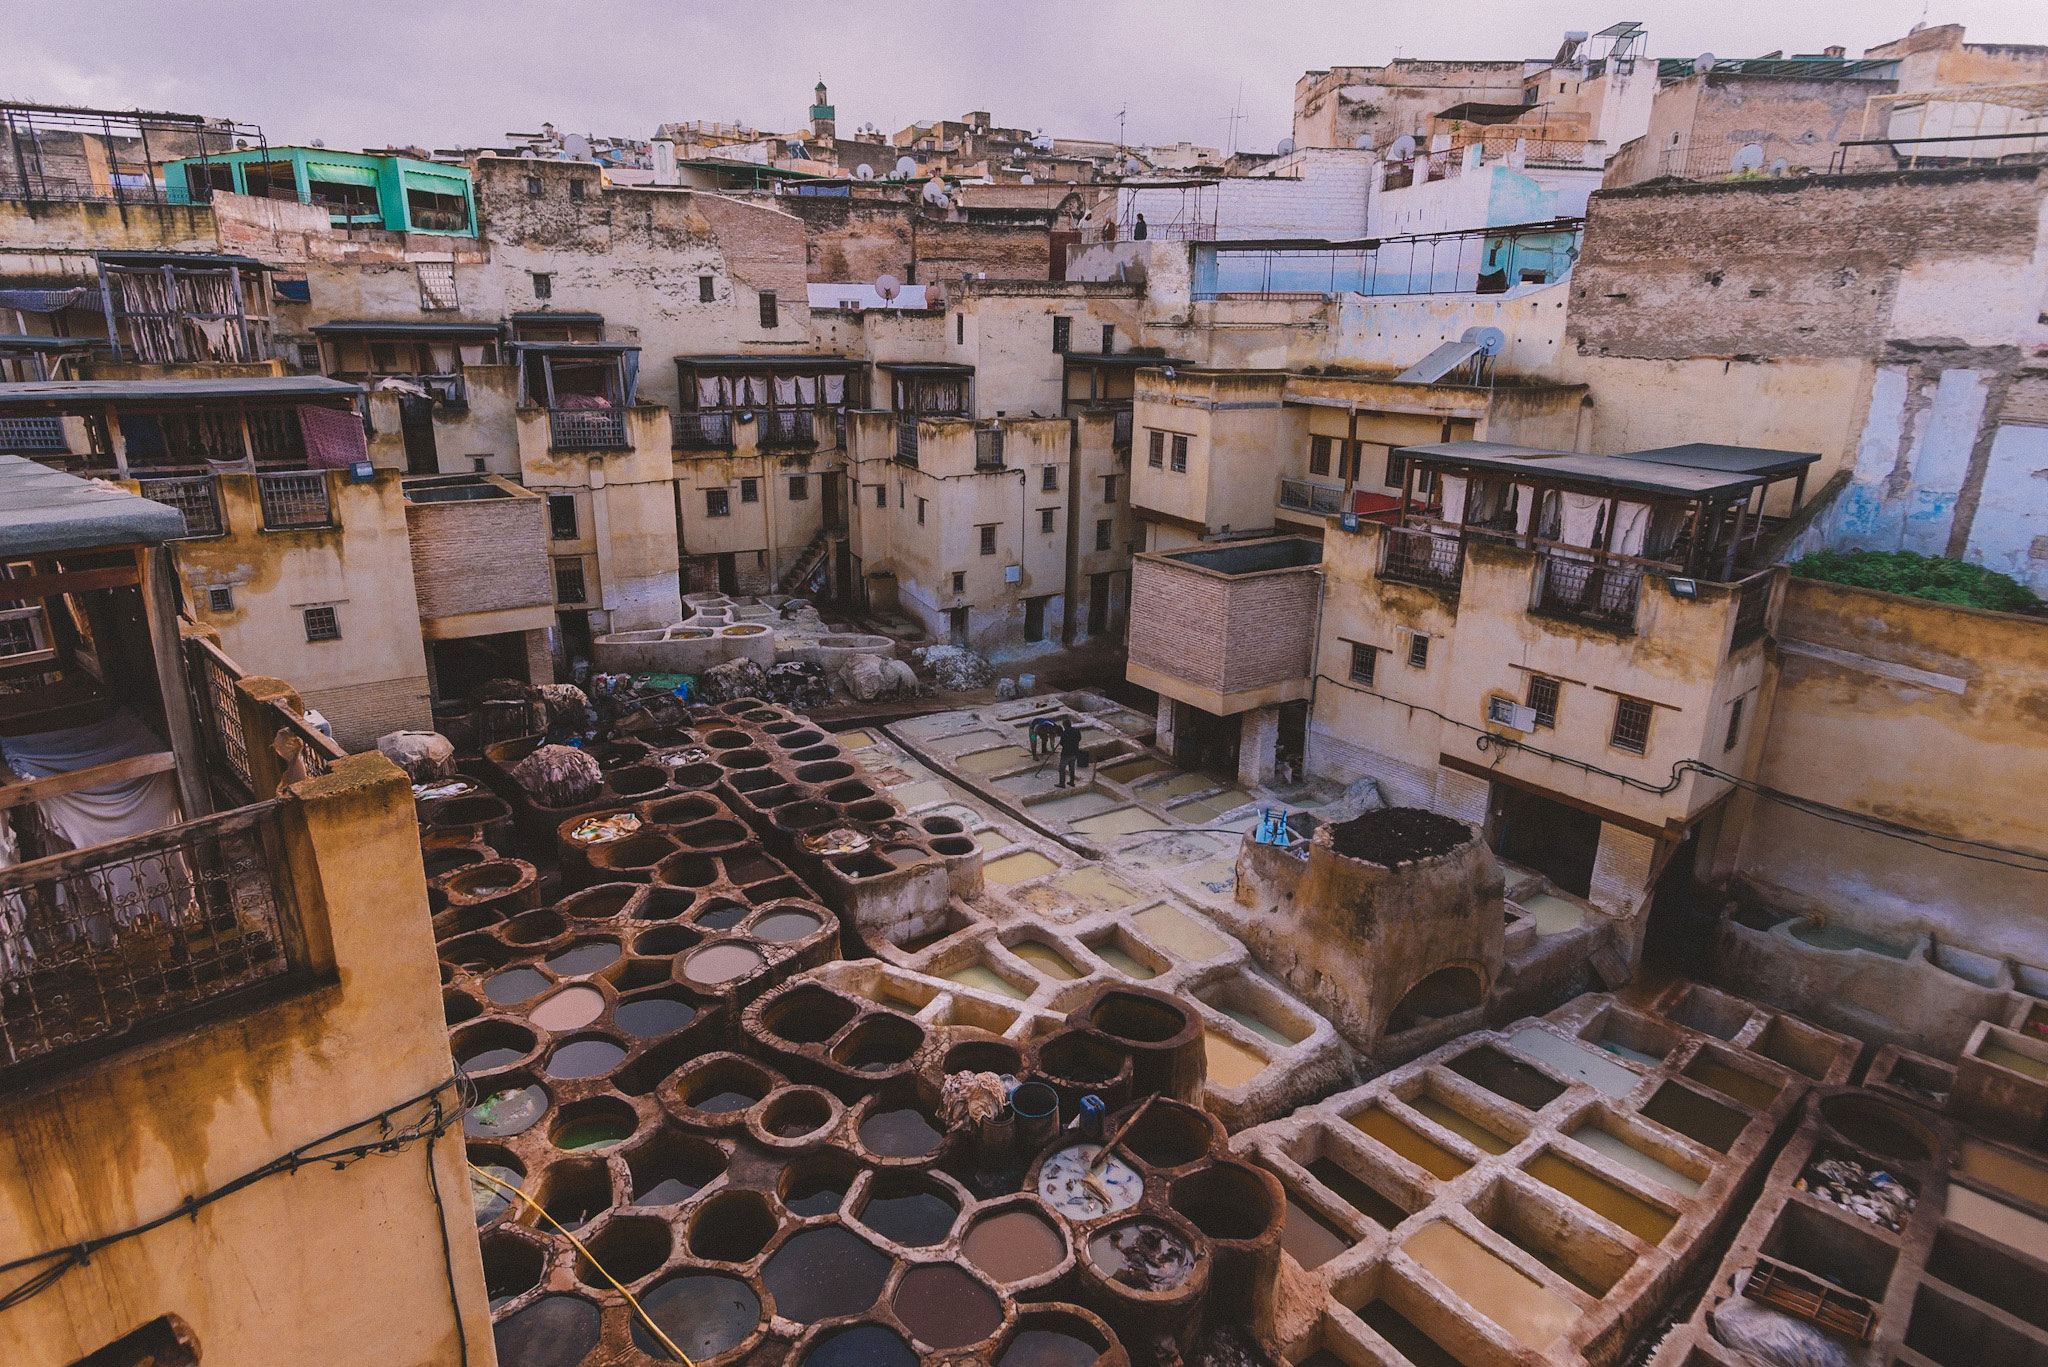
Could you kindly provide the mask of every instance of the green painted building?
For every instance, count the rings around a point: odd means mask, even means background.
[[[205,203],[215,190],[326,205],[335,227],[378,228],[396,232],[475,235],[474,189],[468,168],[431,163],[397,155],[360,154],[313,147],[247,148],[212,157],[179,159],[165,163],[165,192],[170,203]]]

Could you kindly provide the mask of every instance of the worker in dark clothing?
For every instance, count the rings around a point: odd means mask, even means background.
[[[1141,212],[1136,217],[1132,235],[1133,240],[1146,240],[1148,236],[1148,227],[1144,216]]]
[[[1076,786],[1076,772],[1082,755],[1081,732],[1070,717],[1063,722],[1059,732],[1059,776],[1057,786],[1064,788]]]
[[[1032,758],[1051,757],[1057,749],[1060,728],[1058,722],[1048,717],[1034,722],[1030,729],[1030,745]]]

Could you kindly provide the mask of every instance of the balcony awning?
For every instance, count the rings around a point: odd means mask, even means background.
[[[970,376],[974,374],[975,367],[963,363],[933,362],[885,361],[876,363],[877,368],[897,375]]]
[[[361,336],[436,337],[471,336],[498,337],[502,330],[498,324],[437,321],[338,320],[313,326],[310,330],[317,336]]]
[[[109,406],[170,407],[194,403],[225,402],[295,404],[340,400],[352,404],[363,391],[359,385],[317,376],[262,376],[180,379],[88,380],[35,381],[0,386],[0,415],[65,414],[99,413]]]
[[[678,365],[702,369],[773,369],[818,371],[825,370],[851,370],[861,368],[865,363],[857,358],[828,354],[784,354],[770,355],[679,355],[674,358]]]
[[[1819,458],[1815,455],[1784,452],[1768,453],[1791,461],[1752,471],[1683,464],[1660,452],[1647,453],[1656,460],[1634,455],[1604,456],[1480,441],[1466,441],[1399,447],[1395,454],[1421,463],[1482,470],[1525,481],[1601,486],[1687,500],[1731,498],[1782,477]]]
[[[252,257],[227,254],[129,251],[100,251],[95,258],[104,264],[127,268],[139,268],[168,266],[188,268],[223,270],[232,267],[247,271],[269,272],[273,267]]]
[[[59,471],[21,456],[0,454],[0,556],[28,556],[140,543],[154,545],[186,535],[184,516],[174,508]]]

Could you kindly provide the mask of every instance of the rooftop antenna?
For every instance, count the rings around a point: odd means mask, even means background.
[[[1227,155],[1235,155],[1237,151],[1237,130],[1239,122],[1247,116],[1239,112],[1242,96],[1242,83],[1240,83],[1236,100],[1234,100],[1231,112],[1226,121],[1228,130],[1227,139]]]
[[[1123,104],[1118,110],[1119,132],[1118,144],[1120,148],[1125,147],[1125,122],[1127,110],[1127,104]]]

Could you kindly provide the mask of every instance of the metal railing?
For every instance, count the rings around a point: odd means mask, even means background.
[[[1628,631],[1634,630],[1642,572],[1638,566],[1589,557],[1584,559],[1556,552],[1544,554],[1538,566],[1535,611]]]
[[[764,447],[810,446],[814,441],[814,423],[812,411],[806,409],[768,409],[759,414],[758,442]]]
[[[1000,470],[1005,466],[1004,447],[1004,431],[999,427],[978,428],[975,432],[975,466],[977,470]]]
[[[44,1059],[61,1050],[114,1044],[138,1029],[305,967],[295,953],[299,932],[286,866],[279,805],[274,799],[121,840],[0,869],[0,978],[7,1008],[0,1015],[0,1067]]]
[[[1343,490],[1339,487],[1286,477],[1281,477],[1278,499],[1278,506],[1289,509],[1327,515],[1343,512]]]
[[[327,478],[324,472],[306,471],[302,472],[259,472],[256,477],[264,528],[269,531],[331,526],[333,520]]]
[[[59,417],[18,417],[14,418],[0,418],[0,450],[15,452],[53,452],[68,453],[70,449]]]
[[[1118,409],[1113,416],[1113,446],[1127,448],[1131,445],[1133,436],[1133,411],[1129,409]]]
[[[567,451],[623,448],[627,446],[624,414],[618,410],[590,409],[557,409],[549,409],[551,446],[555,449]]]
[[[919,462],[919,443],[917,419],[913,417],[899,417],[897,423],[895,459],[916,468]]]
[[[731,414],[725,411],[678,411],[673,424],[673,445],[680,449],[704,449],[727,448],[733,446]]]
[[[1768,617],[1774,574],[1767,570],[1740,582],[1739,587],[1731,648],[1738,648],[1765,635],[1768,628]]]
[[[1384,556],[1380,572],[1383,577],[1457,591],[1462,577],[1463,541],[1456,536],[1438,534],[1425,529],[1390,527],[1387,531]]]
[[[216,477],[207,476],[168,478],[140,478],[138,484],[143,497],[176,509],[183,515],[186,538],[218,536],[227,530],[219,498]]]

